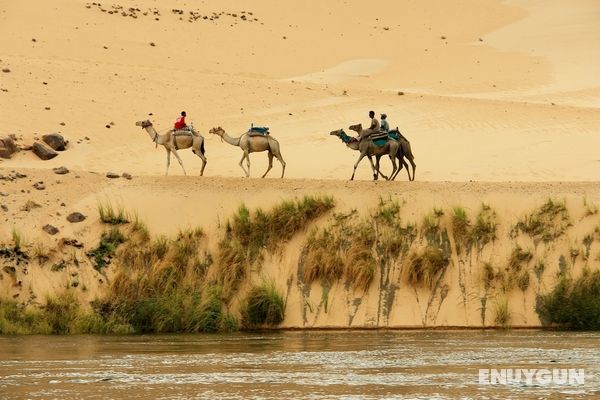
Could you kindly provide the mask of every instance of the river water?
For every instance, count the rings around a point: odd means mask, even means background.
[[[0,336],[0,399],[320,399],[493,399],[600,398],[600,333],[516,331],[294,331],[213,335],[68,336]],[[565,383],[518,380],[493,385],[480,383],[479,369],[584,369],[585,382],[575,381]]]

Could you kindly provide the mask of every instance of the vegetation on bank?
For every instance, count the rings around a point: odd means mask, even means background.
[[[224,288],[225,296],[230,297],[246,277],[249,270],[261,262],[266,251],[274,252],[287,242],[297,233],[307,227],[309,223],[321,216],[333,208],[335,203],[332,197],[327,196],[321,197],[305,196],[301,199],[287,200],[282,202],[266,212],[259,208],[251,212],[244,204],[239,208],[237,212],[226,224],[224,238],[220,241],[217,259],[217,271],[218,283]]]
[[[335,206],[332,197],[306,197],[284,201],[267,210],[251,210],[242,205],[226,223],[215,252],[211,252],[206,235],[201,228],[182,230],[175,238],[151,237],[146,226],[136,215],[113,209],[110,205],[98,205],[100,220],[107,228],[96,245],[85,253],[91,265],[110,283],[102,297],[93,301],[90,307],[80,305],[75,285],[66,284],[67,289],[47,299],[44,306],[26,307],[13,299],[0,299],[0,334],[39,333],[43,334],[98,333],[219,332],[277,326],[285,316],[285,300],[273,281],[266,278],[255,284],[253,278],[260,275],[265,256],[281,254],[282,246]],[[450,267],[458,269],[458,284],[466,304],[465,266],[479,268],[482,289],[482,324],[485,320],[487,300],[495,326],[510,327],[513,318],[508,301],[516,291],[526,292],[531,288],[539,294],[542,277],[550,265],[547,251],[556,247],[553,243],[536,245],[556,240],[565,233],[570,223],[565,203],[549,200],[513,226],[508,236],[523,235],[504,259],[487,262],[479,258],[488,256],[483,249],[499,237],[496,212],[484,203],[471,217],[465,208],[458,206],[448,209],[434,208],[418,223],[407,222],[401,215],[402,204],[395,200],[382,198],[367,214],[360,215],[356,210],[332,214],[320,227],[311,229],[302,247],[297,277],[301,290],[309,290],[314,281],[321,283],[325,305],[330,288],[339,282],[359,298],[375,285],[379,285],[382,313],[389,315],[397,289],[405,283],[419,295],[428,293],[426,316],[430,309],[439,310],[451,287],[446,272]],[[596,243],[600,240],[600,228],[589,229],[582,240],[568,240],[568,250],[559,256],[559,282],[550,293],[538,296],[536,309],[544,324],[570,329],[600,329],[600,271],[587,271],[578,279],[568,278],[569,268],[577,262],[586,266],[598,260]],[[57,258],[43,245],[26,244],[18,230],[12,230],[12,247],[0,248],[0,254],[7,259],[31,253],[31,259],[53,272],[81,267],[74,250],[69,247],[72,257]],[[18,267],[3,266],[3,272],[16,282]],[[587,208],[583,218],[597,215]]]
[[[574,279],[565,274],[561,274],[554,289],[545,295],[540,295],[537,300],[536,310],[544,324],[557,326],[561,328],[581,330],[600,330],[600,270],[591,271],[586,268],[578,279]]]

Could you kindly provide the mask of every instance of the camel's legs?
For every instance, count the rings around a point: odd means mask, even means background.
[[[273,153],[270,151],[268,151],[268,161],[269,161],[267,170],[266,171],[262,176],[264,179],[267,174],[272,168],[273,164]]]
[[[412,178],[409,179],[412,181],[414,181],[415,177],[416,164],[415,164],[413,159],[411,158],[409,158],[409,162],[411,163],[412,167]],[[408,165],[407,168],[408,170]]]
[[[353,173],[350,179],[351,180],[353,180],[355,175],[356,170],[358,166],[361,161],[365,156],[367,154],[361,153],[356,163],[355,162]],[[372,165],[372,161],[371,159],[371,163]]]
[[[207,163],[207,159],[205,155],[203,154],[202,153],[200,149],[201,143],[198,147],[198,149],[194,148],[192,148],[192,150],[202,161],[202,165],[200,173],[200,176],[203,176],[203,174],[205,167]]]
[[[167,148],[165,148],[167,153],[167,162],[165,175],[167,177],[170,164],[170,160],[171,150]]]
[[[276,153],[275,156],[278,159],[282,166],[282,171],[281,178],[285,177],[284,176],[286,164],[282,157],[280,153]]]
[[[369,159],[372,170],[374,180],[377,180],[378,172],[378,168],[376,168],[373,162],[372,157],[369,157]]]
[[[390,155],[390,159],[392,163],[393,169],[391,176],[394,178],[396,177],[398,169],[396,162],[396,156],[394,155]]]
[[[185,176],[186,175],[187,177],[187,174],[183,165],[183,163],[181,159],[176,150],[172,150],[173,153],[177,159],[183,170]]]
[[[244,171],[245,175],[246,173],[246,178],[250,176],[250,172],[246,170],[246,169],[244,166],[244,160],[248,155],[248,153],[244,152],[244,154],[242,154],[242,158],[240,161],[240,166]],[[250,169],[250,160],[248,160],[248,169]]]

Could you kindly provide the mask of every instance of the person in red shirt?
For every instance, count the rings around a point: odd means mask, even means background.
[[[174,128],[177,130],[181,129],[185,129],[187,126],[185,121],[186,113],[187,112],[183,111],[182,110],[181,115],[179,118],[178,117],[174,125]]]

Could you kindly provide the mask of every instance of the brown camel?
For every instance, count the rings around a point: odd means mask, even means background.
[[[377,180],[379,174],[387,180],[390,179],[379,171],[379,159],[384,155],[389,155],[393,166],[392,177],[396,172],[396,157],[399,147],[397,142],[392,140],[388,141],[385,145],[380,147],[374,144],[372,140],[368,139],[358,140],[346,134],[343,129],[330,132],[330,135],[338,136],[350,149],[359,151],[360,155],[356,163],[355,162],[353,173],[350,180],[353,180],[355,175],[356,170],[361,160],[366,156],[367,156],[370,162],[373,173],[374,180]],[[376,156],[376,165],[373,164],[372,157]]]
[[[390,180],[394,180],[404,165],[405,169],[406,168],[409,181],[414,181],[416,165],[414,161],[414,156],[412,153],[410,142],[403,136],[399,132],[398,128],[396,128],[399,137],[397,141],[399,145],[399,148],[396,156],[399,162],[399,166],[395,173],[390,176]],[[362,124],[355,124],[348,128],[358,133],[359,137],[363,131]],[[406,161],[405,158],[411,163],[412,167],[412,176],[411,178],[410,170]]]
[[[240,147],[243,151],[243,155],[239,163],[240,167],[244,170],[246,177],[250,177],[250,162],[249,153],[267,151],[269,163],[267,170],[262,176],[263,179],[272,168],[273,162],[273,157],[276,157],[282,165],[282,171],[281,178],[283,178],[285,170],[286,164],[282,157],[280,150],[279,142],[270,135],[262,135],[250,136],[248,132],[242,134],[240,137],[236,138],[231,137],[219,126],[210,130],[209,133],[218,135],[223,140],[231,145]],[[244,167],[243,162],[245,158],[247,165],[247,169]]]
[[[196,132],[192,130],[190,133],[182,133],[178,134],[175,130],[171,129],[166,134],[159,134],[155,129],[149,120],[145,120],[136,122],[136,126],[140,126],[146,130],[153,142],[164,147],[167,153],[167,163],[165,175],[168,175],[168,172],[170,164],[170,156],[172,151],[182,168],[185,175],[187,175],[181,159],[177,152],[180,149],[192,148],[192,152],[201,158],[202,164],[200,175],[201,177],[207,162],[207,158],[205,157],[204,138]]]

